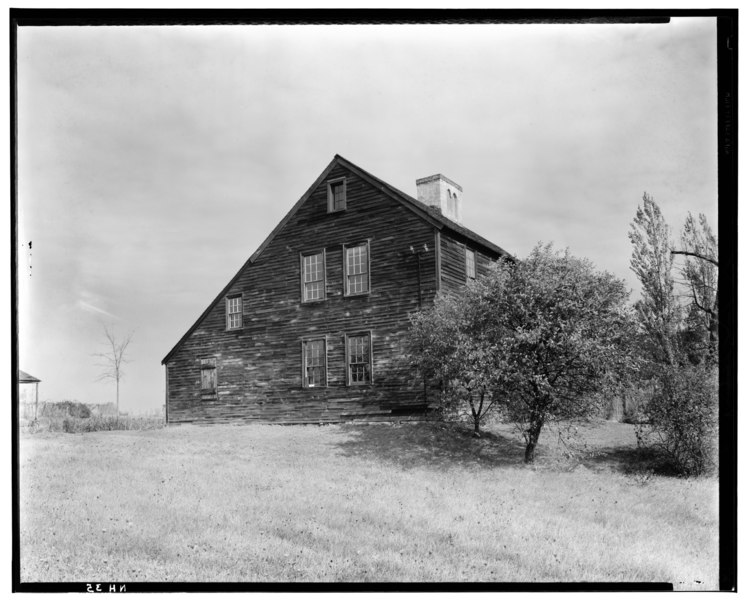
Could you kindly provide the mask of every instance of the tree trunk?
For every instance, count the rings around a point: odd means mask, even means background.
[[[527,432],[527,443],[524,462],[527,464],[532,464],[535,459],[535,452],[537,444],[543,423],[540,421],[532,422]]]
[[[484,401],[484,392],[480,392],[480,400],[478,408],[476,412],[474,412],[474,408],[473,406],[474,428],[474,437],[481,437],[480,429],[480,425],[482,412]]]
[[[468,398],[472,416],[474,424],[474,428],[473,437],[480,437],[480,414],[479,410],[476,410],[475,405],[472,398],[471,391]]]

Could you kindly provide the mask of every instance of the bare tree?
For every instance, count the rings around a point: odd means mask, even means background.
[[[116,404],[117,414],[119,417],[119,387],[120,381],[124,374],[122,365],[128,362],[125,357],[127,349],[133,336],[133,332],[128,333],[123,338],[118,339],[112,326],[104,326],[104,332],[107,339],[107,351],[93,355],[103,360],[98,365],[103,369],[97,381],[111,379],[115,381],[116,387]]]

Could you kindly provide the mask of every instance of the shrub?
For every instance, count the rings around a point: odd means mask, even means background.
[[[657,378],[654,393],[643,408],[649,424],[637,425],[636,435],[641,447],[645,447],[651,437],[651,443],[659,449],[677,473],[685,475],[700,475],[713,469],[716,465],[718,408],[718,373],[716,369],[693,366],[675,366],[665,365]]]
[[[70,417],[83,419],[91,417],[91,410],[87,405],[79,402],[68,400],[52,403],[44,403],[41,408],[40,415],[51,418],[60,417]]]
[[[609,399],[607,391],[601,402],[604,409],[603,417],[609,420],[632,424],[642,424],[648,421],[644,411],[644,407],[654,391],[652,382],[638,382],[626,382],[619,387],[616,393],[610,394]]]
[[[48,423],[46,429],[41,422],[32,432],[47,430],[48,431],[61,431],[67,433],[85,433],[99,431],[130,430],[145,430],[158,429],[164,427],[164,419],[160,417],[122,417],[107,416],[105,417],[93,417],[81,419],[72,417],[52,418],[47,419]]]

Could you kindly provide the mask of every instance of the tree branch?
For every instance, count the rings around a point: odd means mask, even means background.
[[[681,255],[692,256],[713,264],[719,268],[719,264],[718,260],[712,258],[701,254],[689,251],[679,250],[672,250],[669,252],[673,255]]]

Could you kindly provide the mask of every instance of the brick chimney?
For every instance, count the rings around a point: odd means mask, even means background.
[[[416,180],[417,190],[417,199],[428,206],[431,210],[435,210],[439,212],[444,216],[458,223],[462,224],[462,187],[441,174],[438,174]]]

